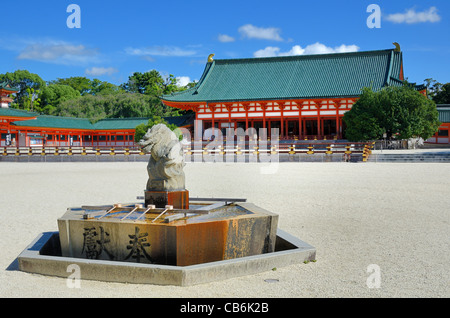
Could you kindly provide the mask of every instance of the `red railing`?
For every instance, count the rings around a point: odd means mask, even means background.
[[[16,147],[9,146],[5,147],[0,147],[0,156],[17,155],[15,156],[26,155],[94,155],[123,155],[142,154],[140,147],[136,146],[129,147],[125,146],[114,147],[106,146],[85,147],[73,146],[75,147],[67,146],[58,146],[38,147],[34,146],[26,147]]]

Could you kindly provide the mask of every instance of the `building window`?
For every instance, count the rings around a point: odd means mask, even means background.
[[[448,137],[449,133],[449,131],[447,130],[439,130],[438,132],[438,136],[447,137]]]

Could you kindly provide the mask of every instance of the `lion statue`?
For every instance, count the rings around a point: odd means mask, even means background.
[[[169,129],[165,124],[156,124],[148,131],[138,143],[144,153],[151,153],[147,168],[149,178],[147,184],[147,191],[166,191],[185,190],[185,177],[183,169],[185,165],[181,144],[174,132]]]

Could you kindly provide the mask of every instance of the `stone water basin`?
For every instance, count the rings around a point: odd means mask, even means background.
[[[89,207],[69,208],[63,216],[58,219],[58,225],[62,256],[76,258],[182,266],[186,266],[231,259],[273,252],[275,248],[278,215],[265,210],[251,203],[243,202],[228,203],[212,202],[191,202],[189,210],[175,210],[155,209],[143,214],[146,209],[133,204],[110,210],[112,206],[92,209]]]

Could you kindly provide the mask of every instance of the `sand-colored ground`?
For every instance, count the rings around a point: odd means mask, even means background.
[[[287,266],[268,272],[189,287],[143,285],[82,281],[79,289],[67,287],[66,279],[26,273],[17,270],[16,257],[40,232],[57,231],[57,220],[68,207],[86,204],[108,204],[120,202],[135,202],[138,195],[142,195],[146,180],[146,163],[14,163],[0,162],[0,297],[268,297],[450,297],[450,291],[450,212],[450,164],[352,163],[281,163],[274,174],[261,174],[259,164],[188,164],[185,169],[188,189],[193,197],[244,197],[263,208],[279,214],[279,227],[317,248],[317,262]],[[379,266],[381,277],[379,288],[368,288],[367,279],[373,272],[366,272],[371,263]],[[267,283],[265,279],[278,279],[277,283]]]

